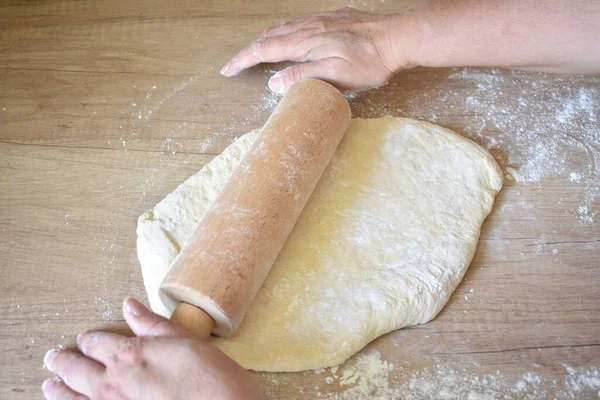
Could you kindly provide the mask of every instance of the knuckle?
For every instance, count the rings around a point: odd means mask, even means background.
[[[302,40],[298,45],[298,54],[297,61],[306,61],[311,59],[313,51],[319,46],[319,42],[322,42],[321,37],[318,35],[313,37]]]
[[[157,316],[155,320],[152,323],[148,330],[148,332],[155,334],[164,334],[162,335],[169,333],[173,331],[173,324],[168,320],[164,318],[160,317]]]
[[[342,14],[347,14],[345,15],[352,13],[360,11],[350,6],[345,6],[336,10],[335,13]]]
[[[260,57],[260,54],[263,49],[269,38],[265,37],[260,37],[251,44],[250,49],[253,55],[259,57]]]
[[[70,351],[61,351],[55,358],[53,363],[53,367],[61,376],[65,380],[69,380],[75,368],[75,364],[77,363],[77,355]]]
[[[143,353],[143,349],[142,340],[137,337],[127,339],[120,350],[117,356],[119,360],[128,364],[137,364],[141,362]]]
[[[97,392],[98,398],[99,400],[103,400],[116,399],[120,397],[114,385],[109,382],[105,381],[99,386],[98,393]]]
[[[295,66],[290,67],[289,73],[288,75],[291,81],[292,82],[296,82],[302,80],[302,72],[300,67],[295,65]]]
[[[311,27],[315,30],[320,33],[326,32],[330,27],[330,22],[323,18],[316,18],[311,25]]]
[[[238,54],[231,59],[231,64],[245,68],[247,65],[247,61],[246,63],[245,58],[241,52],[240,54]]]
[[[265,38],[274,34],[275,34],[278,28],[279,27],[267,27],[267,28],[263,30],[261,34],[259,36],[258,40]]]
[[[81,335],[79,342],[79,347],[84,354],[88,353],[90,351],[95,348],[97,343],[101,340],[103,336],[103,332],[98,332],[88,331]]]
[[[351,35],[347,33],[343,32],[337,32],[333,38],[337,45],[335,49],[335,55],[346,60],[350,60],[357,59],[357,55],[364,53],[364,46],[361,39],[356,39]]]
[[[347,70],[347,66],[346,62],[339,59],[334,59],[327,62],[322,63],[321,66],[324,76],[331,78],[336,78],[340,75],[349,74],[349,71]]]

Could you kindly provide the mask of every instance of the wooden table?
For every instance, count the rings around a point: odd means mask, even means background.
[[[26,2],[15,0],[0,5],[0,300],[0,397],[4,399],[40,399],[40,383],[51,374],[42,369],[42,358],[47,349],[72,342],[78,332],[102,323],[121,320],[120,303],[126,295],[145,298],[135,247],[136,218],[222,150],[236,137],[263,124],[279,98],[266,90],[266,81],[279,66],[261,66],[230,80],[217,73],[226,60],[268,26],[349,4],[362,9],[384,12],[404,7],[406,2],[275,1],[261,2],[139,1],[62,1]],[[440,70],[414,69],[401,74],[382,89],[361,94],[351,102],[355,117],[406,116],[428,120],[454,129],[488,147],[510,175],[483,230],[478,252],[465,278],[441,314],[431,323],[398,331],[377,340],[355,358],[356,384],[339,381],[344,369],[290,374],[257,374],[269,398],[356,398],[370,392],[369,398],[464,398],[480,393],[513,397],[596,398],[600,378],[594,378],[600,363],[600,219],[598,198],[600,177],[600,79],[589,77],[558,77],[493,70]]]

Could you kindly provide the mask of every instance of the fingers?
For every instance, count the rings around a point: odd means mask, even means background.
[[[359,11],[351,7],[347,6],[338,9],[334,11],[330,11],[314,15],[307,18],[300,19],[284,23],[278,26],[270,27],[266,29],[259,35],[259,39],[261,38],[291,34],[301,29],[308,28],[313,24],[321,22],[326,19],[331,20],[338,20],[343,16],[347,16]]]
[[[42,389],[44,396],[46,400],[88,400],[89,397],[76,392],[69,388],[59,377],[49,379],[45,380],[42,385]]]
[[[295,33],[278,36],[272,36],[260,38],[244,49],[243,49],[226,64],[220,72],[227,77],[236,75],[243,70],[264,62],[299,61],[305,61],[308,51],[315,46],[313,38],[315,32],[310,30],[295,32]]]
[[[49,370],[55,373],[74,391],[83,394],[87,396],[91,396],[94,387],[97,387],[102,378],[105,368],[97,362],[77,353],[66,350],[50,350],[44,358],[44,363]]]
[[[305,20],[298,20],[300,21],[287,22],[279,26],[270,27],[266,29],[259,35],[259,39],[269,37],[285,35],[293,33],[297,31],[301,27]]]
[[[77,337],[77,344],[82,353],[86,356],[104,365],[109,365],[114,358],[114,356],[124,345],[128,338],[117,334],[105,332],[92,331],[81,332]]]
[[[308,63],[294,65],[273,75],[268,83],[269,88],[274,92],[280,94],[284,93],[295,83],[304,79],[313,78],[322,79],[331,82],[335,82],[334,70],[335,59],[328,58],[328,59],[321,60]]]
[[[142,304],[133,298],[128,297],[124,300],[123,307],[123,314],[128,325],[137,336],[187,336],[184,330],[167,319],[152,312]]]
[[[302,29],[310,28],[312,25],[316,25],[325,20],[330,20],[334,21],[338,20],[342,17],[350,15],[359,11],[351,7],[346,6],[333,11],[327,11],[323,13],[313,15],[309,17],[286,22],[278,26],[271,26],[263,31],[258,38],[262,38],[274,36],[288,35]]]
[[[278,26],[265,29],[260,35],[258,39],[242,50],[227,63],[221,70],[221,74],[230,77],[238,74],[243,70],[264,62],[298,61],[300,62],[309,60],[308,53],[317,47],[330,40],[319,36],[323,34],[328,34],[346,30],[355,22],[361,20],[360,15],[365,14],[373,17],[368,13],[361,12],[350,7],[344,7],[340,9],[319,14],[303,19],[298,20]],[[311,58],[311,60],[319,59],[323,57]]]

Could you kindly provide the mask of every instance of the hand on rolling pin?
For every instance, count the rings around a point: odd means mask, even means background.
[[[248,372],[208,342],[195,340],[176,324],[152,312],[136,300],[129,298],[123,304],[123,312],[126,322],[137,336],[132,338],[106,332],[92,331],[84,332],[77,337],[77,344],[83,355],[69,350],[50,350],[44,358],[45,366],[58,376],[44,382],[42,387],[46,399],[59,400],[75,400],[177,399],[262,399],[259,387]]]
[[[579,74],[600,74],[600,53],[597,42],[600,32],[600,2],[596,0],[575,0],[566,7],[563,0],[418,0],[404,11],[383,15],[359,11],[348,7],[266,29],[259,38],[232,58],[220,72],[227,77],[236,75],[245,69],[264,62],[294,61],[299,63],[275,74],[269,81],[269,89],[282,94],[295,82],[308,78],[319,78],[345,90],[361,90],[382,86],[398,71],[416,66],[431,67],[459,67],[463,66],[500,67],[556,73]]]

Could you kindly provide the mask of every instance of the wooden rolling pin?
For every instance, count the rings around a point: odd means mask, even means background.
[[[235,332],[252,303],[299,216],[348,127],[351,115],[350,108],[345,98],[337,89],[325,82],[311,79],[295,84],[282,99],[260,132],[255,142],[243,159],[212,206],[201,221],[190,239],[171,267],[160,288],[161,299],[174,313],[170,318],[198,337],[206,337],[211,334],[227,337]]]

